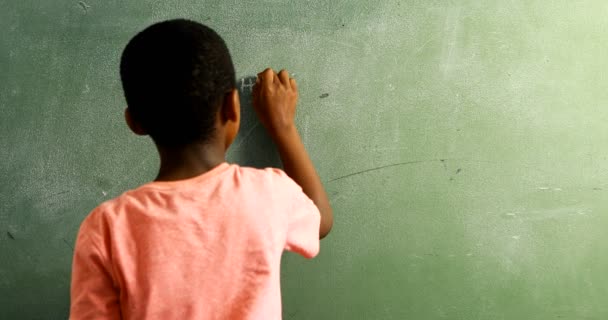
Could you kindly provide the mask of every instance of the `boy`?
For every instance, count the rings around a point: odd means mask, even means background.
[[[224,41],[213,30],[192,21],[172,20],[153,25],[133,38],[124,51],[121,62],[121,78],[128,107],[125,112],[126,122],[135,134],[151,136],[160,154],[160,170],[155,180],[100,205],[82,223],[76,244],[73,264],[70,319],[281,319],[280,284],[280,260],[283,249],[294,251],[310,259],[318,253],[320,240],[332,229],[332,212],[325,192],[293,123],[298,94],[296,83],[285,70],[277,74],[269,68],[260,73],[254,91],[254,106],[259,118],[278,147],[285,171],[274,169],[258,170],[225,163],[226,151],[237,135],[240,118],[240,107],[233,65]]]

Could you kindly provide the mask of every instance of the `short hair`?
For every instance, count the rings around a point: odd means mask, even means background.
[[[152,138],[156,144],[167,147],[179,147],[198,142],[207,142],[212,138],[215,131],[215,119],[226,94],[236,87],[235,71],[229,51],[223,39],[212,29],[194,21],[179,19],[161,22],[148,27],[133,38],[125,48],[121,58],[120,73],[125,96],[129,111],[132,117]]]

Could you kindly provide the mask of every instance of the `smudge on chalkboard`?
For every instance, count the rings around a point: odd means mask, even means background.
[[[320,95],[319,98],[323,99],[329,97],[329,93],[324,93]]]
[[[85,14],[87,14],[89,9],[91,8],[91,6],[85,2],[83,1],[79,1],[78,4],[81,8]]]
[[[15,240],[15,237],[8,231],[7,230],[7,234],[10,239]]]

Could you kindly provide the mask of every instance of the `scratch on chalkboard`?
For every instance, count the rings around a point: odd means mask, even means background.
[[[15,237],[8,231],[7,230],[7,234],[10,239],[15,240]]]
[[[444,169],[447,169],[446,161],[461,161],[481,163],[488,163],[492,164],[496,162],[491,161],[479,160],[468,159],[456,158],[449,159],[434,159],[426,160],[410,161],[391,164],[386,165],[372,168],[356,172],[342,176],[337,177],[330,180],[327,182],[332,182],[340,180],[354,176],[366,173],[380,170],[388,168],[408,165],[425,163],[440,162],[444,167]]]
[[[65,244],[72,250],[74,250],[74,248],[66,239],[62,239]]]
[[[329,180],[329,182],[332,182],[347,178],[358,175],[374,171],[376,171],[388,168],[393,167],[408,165],[424,163],[435,162],[442,161],[439,159],[433,159],[431,160],[427,160],[411,161],[403,162],[376,167],[369,169],[364,170],[349,174],[342,176]]]
[[[91,6],[85,2],[83,1],[79,1],[78,4],[81,8],[85,14],[87,14],[89,9],[91,8]]]

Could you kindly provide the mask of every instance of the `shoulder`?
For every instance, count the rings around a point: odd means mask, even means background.
[[[96,241],[102,239],[107,236],[113,223],[112,221],[115,220],[125,206],[130,200],[137,189],[126,192],[115,198],[106,201],[100,204],[96,207],[85,217],[80,226],[78,238],[95,240]]]
[[[242,167],[237,165],[233,165],[235,172],[241,179],[245,180],[249,180],[258,184],[263,185],[278,187],[283,187],[287,186],[292,187],[297,185],[282,169],[269,167],[267,168],[261,169],[249,167]]]
[[[106,213],[109,206],[111,206],[111,202],[115,199],[107,201],[99,205],[90,212],[81,223],[79,231],[79,237],[85,237],[89,238],[94,235],[98,233],[98,229],[99,231],[105,223],[106,218],[107,214]]]
[[[279,206],[284,206],[291,207],[300,204],[305,207],[312,202],[304,192],[300,185],[298,184],[282,170],[278,168],[271,168],[259,169],[243,167],[239,167],[240,175],[244,178],[240,181],[249,180],[246,184],[252,187],[247,189],[259,193],[263,193],[272,200]]]
[[[229,166],[237,172],[241,174],[248,175],[268,175],[281,174],[279,173],[283,171],[280,169],[271,167],[263,168],[258,168],[236,165],[238,164],[233,164]]]

